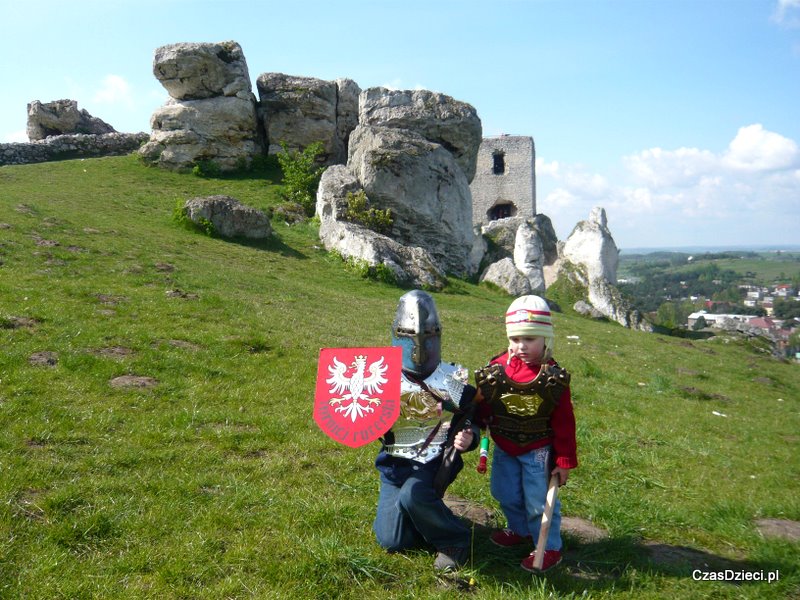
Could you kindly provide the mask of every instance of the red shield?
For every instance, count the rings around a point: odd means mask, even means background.
[[[402,357],[402,349],[398,347],[374,347],[370,348],[325,348],[320,351],[315,397],[314,419],[323,432],[335,441],[351,447],[358,447],[374,441],[390,429],[399,416]]]

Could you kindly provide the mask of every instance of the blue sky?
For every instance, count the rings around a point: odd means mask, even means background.
[[[25,141],[26,103],[68,98],[121,131],[149,131],[149,116],[168,96],[152,74],[153,50],[167,43],[237,41],[243,48],[253,83],[261,72],[278,72],[329,79],[349,77],[363,87],[423,88],[442,92],[476,107],[486,136],[504,133],[534,136],[537,152],[537,209],[551,218],[561,240],[596,206],[604,206],[617,245],[622,248],[707,245],[800,244],[800,0],[571,0],[468,0],[212,1],[169,0],[37,1],[0,0],[0,77],[0,142]]]

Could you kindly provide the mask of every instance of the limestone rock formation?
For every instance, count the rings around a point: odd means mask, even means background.
[[[588,220],[580,221],[575,227],[565,243],[563,251],[563,257],[575,264],[583,265],[586,269],[588,275],[591,280],[602,278],[612,284],[616,284],[619,259],[619,251],[608,228],[605,210],[600,207],[595,207],[592,211]]]
[[[515,237],[514,256],[514,265],[525,277],[529,281],[532,293],[539,294],[545,292],[545,283],[543,270],[544,264],[544,251],[542,242],[538,234],[528,222],[524,221],[518,229]]]
[[[520,296],[530,294],[534,292],[527,277],[518,270],[511,258],[507,257],[491,264],[480,277],[480,282],[485,282],[490,283],[502,289],[511,296]]]
[[[445,273],[465,277],[475,273],[485,250],[485,242],[474,232],[471,220],[471,197],[467,178],[461,165],[469,162],[468,156],[474,156],[480,141],[480,132],[476,137],[474,149],[465,144],[459,151],[460,160],[451,152],[456,135],[447,132],[457,120],[443,122],[439,131],[432,124],[437,115],[461,115],[459,122],[464,126],[466,116],[474,114],[479,131],[480,123],[473,108],[441,95],[413,93],[397,94],[381,87],[361,92],[359,124],[350,135],[347,165],[331,166],[322,177],[317,198],[317,213],[321,220],[320,237],[326,248],[336,250],[347,257],[368,262],[381,261],[408,284],[437,289],[444,285]],[[347,193],[364,191],[373,208],[391,211],[393,222],[387,236],[380,236],[358,225],[343,222]],[[409,106],[405,99],[429,99],[418,106]],[[396,114],[390,110],[381,115],[381,108],[399,107]],[[384,117],[391,126],[377,125]]]
[[[609,230],[605,210],[598,207],[593,209],[588,220],[579,222],[563,246],[563,254],[559,263],[558,277],[565,277],[585,288],[588,302],[600,314],[629,328],[652,332],[652,325],[645,320],[642,314],[623,297],[615,285],[619,253]],[[597,313],[591,313],[592,318],[597,318]]]
[[[266,214],[254,208],[244,205],[232,197],[220,195],[192,198],[185,203],[184,209],[188,218],[199,225],[208,220],[213,226],[215,234],[228,238],[242,237],[252,239],[261,239],[269,237],[272,233],[270,221]]]
[[[429,141],[439,144],[449,151],[453,156],[469,182],[474,178],[478,151],[482,138],[482,129],[481,122],[474,107],[466,103],[458,101],[449,96],[426,90],[405,91],[380,88],[365,89],[360,98],[359,123],[363,126],[374,126],[413,130]]]
[[[139,152],[146,161],[169,169],[180,170],[188,169],[203,161],[213,161],[222,171],[229,171],[249,165],[253,157],[263,152],[258,132],[255,97],[252,93],[246,62],[240,46],[233,41],[216,44],[208,43],[184,43],[162,46],[155,51],[153,72],[170,94],[170,100],[151,116],[152,139]]]
[[[273,155],[281,151],[281,142],[285,142],[289,150],[300,150],[315,142],[323,142],[327,164],[343,164],[347,158],[347,139],[357,123],[360,88],[351,80],[325,81],[310,77],[299,77],[276,73],[263,73],[256,79],[260,102],[260,112],[268,143],[268,152]]]
[[[63,99],[45,103],[35,100],[27,105],[27,134],[30,141],[38,141],[53,136],[75,134],[100,135],[117,132],[112,126],[98,118],[94,117],[84,109],[79,110],[77,100]]]
[[[471,216],[471,196],[467,179],[451,153],[440,144],[429,141],[416,131],[383,127],[359,125],[350,136],[351,149],[348,166],[361,184],[370,200],[381,209],[391,209],[394,220],[390,236],[405,246],[420,246],[430,253],[433,261],[443,271],[464,277],[475,272],[477,265],[469,264],[474,240]]]
[[[543,293],[547,286],[545,269],[556,262],[558,255],[557,245],[558,241],[550,220],[547,216],[540,214],[531,219],[520,217],[513,217],[491,221],[482,227],[481,232],[489,245],[482,264],[489,264],[490,268],[507,258],[512,260],[514,267],[528,282],[530,293]],[[505,287],[502,283],[492,282],[496,285],[504,289],[511,295],[517,295],[512,287]],[[508,267],[505,263],[501,266],[494,267],[493,272],[503,271]],[[485,270],[481,280],[488,274]],[[511,281],[506,276],[503,281]]]
[[[358,224],[345,221],[348,193],[355,193],[363,189],[355,175],[345,165],[333,165],[323,173],[317,195],[316,213],[320,218],[320,237],[326,249],[337,252],[345,259],[365,263],[371,268],[382,264],[391,271],[398,284],[437,290],[445,286],[445,275],[432,261],[429,254],[421,248],[405,246],[387,236],[372,231]]]
[[[251,87],[248,69],[243,51],[237,42],[228,41],[214,44],[179,43],[163,46],[155,50],[153,69],[153,73],[172,98],[178,100],[197,100],[225,96],[237,96],[246,100],[251,99]]]

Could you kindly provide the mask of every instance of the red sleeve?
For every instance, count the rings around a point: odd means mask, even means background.
[[[551,427],[554,433],[552,442],[556,466],[567,469],[578,467],[575,418],[571,398],[570,388],[567,388],[563,393],[556,408],[551,416]]]

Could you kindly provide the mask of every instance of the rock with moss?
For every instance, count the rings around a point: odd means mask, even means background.
[[[184,211],[188,219],[202,228],[211,227],[210,233],[227,238],[234,238],[263,239],[272,235],[272,230],[269,218],[266,214],[254,208],[244,205],[232,197],[221,195],[192,198],[185,203]]]
[[[424,248],[442,271],[461,277],[470,276],[476,272],[478,265],[474,263],[473,248],[476,240],[471,217],[471,195],[466,177],[451,153],[441,145],[430,141],[414,131],[384,127],[358,126],[351,136],[351,154],[348,167],[358,180],[375,208],[383,210],[390,209],[393,219],[390,237],[403,245]]]
[[[322,142],[324,150],[323,160],[327,164],[344,164],[347,159],[347,141],[351,132],[357,124],[359,87],[354,81],[347,79],[328,81],[311,77],[293,76],[281,73],[262,73],[257,79],[261,120],[266,134],[269,154],[280,153],[282,141],[291,150],[301,150],[315,142]]]

